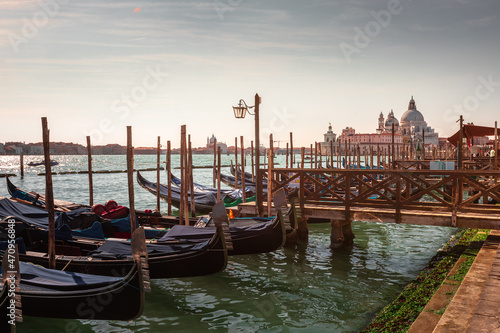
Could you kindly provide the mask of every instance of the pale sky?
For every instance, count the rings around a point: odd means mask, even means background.
[[[194,146],[203,146],[212,133],[229,145],[233,145],[235,136],[244,135],[247,146],[254,137],[254,118],[250,116],[243,120],[234,119],[232,108],[241,98],[253,106],[255,92],[261,95],[261,141],[267,144],[270,131],[283,148],[290,132],[294,132],[294,146],[300,146],[323,140],[329,121],[338,135],[345,126],[354,127],[357,132],[374,132],[380,112],[386,115],[392,108],[398,120],[406,110],[412,95],[429,126],[434,127],[441,137],[451,136],[457,129],[456,121],[462,113],[466,121],[485,126],[494,126],[494,120],[500,120],[500,4],[499,0],[400,0],[309,1],[283,0],[130,1],[58,0],[33,1],[0,0],[0,142],[11,141],[41,142],[41,116],[48,117],[52,141],[69,141],[85,144],[85,135],[92,135],[92,144],[126,143],[126,125],[133,125],[133,142],[135,146],[155,146],[158,135],[178,146],[181,125],[186,124]]]

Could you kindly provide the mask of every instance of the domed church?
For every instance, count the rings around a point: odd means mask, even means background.
[[[395,117],[392,109],[389,113],[387,119],[384,119],[382,111],[379,116],[377,133],[381,133],[392,132],[392,126],[394,123],[395,133],[403,136],[404,142],[414,142],[418,141],[422,142],[422,134],[424,133],[425,144],[438,145],[438,133],[435,133],[433,128],[428,126],[421,112],[417,110],[415,101],[412,96],[409,103],[408,110],[403,113],[400,123]]]

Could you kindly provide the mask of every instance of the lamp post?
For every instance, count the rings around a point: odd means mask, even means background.
[[[255,134],[256,152],[255,174],[257,178],[256,185],[256,203],[259,216],[262,216],[262,197],[261,199],[262,191],[262,179],[259,175],[260,163],[260,141],[259,118],[259,105],[261,100],[258,94],[255,94],[255,102],[254,106],[248,106],[243,99],[240,99],[238,106],[233,106],[235,118],[239,119],[243,119],[248,111],[248,113],[255,116]],[[255,107],[254,113],[252,114],[249,110]],[[245,191],[245,189],[242,190]]]

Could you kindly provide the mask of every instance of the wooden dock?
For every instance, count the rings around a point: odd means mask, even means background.
[[[492,229],[500,230],[500,212],[491,214],[491,213],[482,214],[476,213],[457,213],[455,226],[453,223],[453,217],[451,212],[435,212],[422,210],[404,209],[400,211],[401,219],[398,223],[396,217],[395,210],[387,208],[357,207],[352,207],[350,211],[352,215],[353,220],[362,221],[374,222],[397,223],[420,225],[441,226],[467,228]],[[327,223],[333,220],[345,220],[345,208],[337,206],[337,207],[326,206],[318,204],[305,204],[303,214],[307,218],[317,221],[322,220]],[[238,213],[242,216],[257,216],[257,208],[255,202],[238,204]],[[264,212],[267,212],[267,203],[263,203],[264,208]],[[272,208],[271,215],[275,214],[274,208]]]

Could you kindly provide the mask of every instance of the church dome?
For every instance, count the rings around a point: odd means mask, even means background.
[[[392,129],[392,125],[393,123],[396,129],[399,125],[399,121],[394,117],[394,113],[392,109],[391,111],[388,115],[387,119],[385,122],[385,127],[388,129]]]
[[[401,119],[402,126],[405,122],[405,124],[409,124],[411,122],[423,122],[424,118],[422,114],[416,109],[416,105],[412,95],[411,101],[410,99],[408,110],[403,114],[403,115]]]

